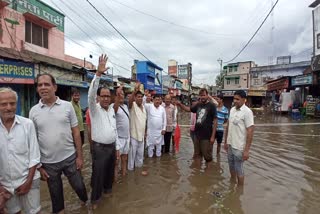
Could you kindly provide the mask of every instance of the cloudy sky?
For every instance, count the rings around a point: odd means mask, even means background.
[[[141,53],[168,72],[168,59],[176,59],[179,64],[193,63],[193,83],[199,84],[203,83],[214,85],[216,76],[219,72],[220,66],[217,60],[221,59],[226,62],[232,59],[246,43],[256,30],[277,0],[202,0],[198,1],[190,0],[163,0],[159,1],[143,0],[89,0]],[[97,57],[99,53],[106,52],[113,65],[114,74],[130,77],[130,69],[134,59],[146,60],[143,56],[131,47],[90,5],[86,0],[42,0],[48,4],[61,11],[66,15],[65,22],[65,53],[76,57],[89,59],[89,54],[93,55],[92,62],[97,65]],[[312,25],[311,8],[307,7],[315,0],[280,0],[275,9],[255,38],[243,53],[232,62],[253,60],[260,65],[266,65],[276,61],[276,56],[291,55],[293,61],[310,60],[312,49]]]

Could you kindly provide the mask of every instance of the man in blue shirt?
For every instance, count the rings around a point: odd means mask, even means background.
[[[218,101],[217,112],[218,124],[216,134],[215,136],[217,141],[217,154],[219,154],[224,133],[224,129],[223,125],[226,123],[227,123],[229,117],[229,113],[228,109],[224,106],[223,99],[223,94],[219,94],[216,99],[217,103]]]

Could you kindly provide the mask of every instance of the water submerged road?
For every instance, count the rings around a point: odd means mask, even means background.
[[[198,213],[271,214],[306,214],[320,213],[320,136],[312,136],[286,135],[289,134],[320,135],[320,124],[311,126],[278,126],[256,127],[255,131],[260,132],[254,135],[254,141],[251,148],[250,159],[245,164],[245,184],[243,189],[237,187],[229,181],[229,174],[226,153],[222,152],[219,158],[214,152],[214,161],[207,167],[198,164],[192,160],[193,149],[191,141],[187,135],[187,128],[183,129],[184,136],[181,141],[180,152],[176,154],[165,155],[159,159],[145,159],[145,168],[148,172],[149,176],[141,176],[140,171],[130,172],[128,176],[114,186],[113,195],[103,199],[98,209],[93,213],[133,214],[137,213],[142,214],[179,213],[184,214]],[[67,213],[89,213],[86,209],[81,207],[75,194],[64,178],[66,210]],[[286,117],[282,116],[271,117],[257,116],[254,123],[287,123],[292,121]],[[91,176],[91,162],[87,144],[85,149],[85,167],[83,173],[88,190]],[[46,184],[43,182],[41,193],[43,211],[48,214],[51,210],[51,204]],[[188,115],[181,119],[181,124],[188,124]],[[302,122],[317,122],[312,120]]]

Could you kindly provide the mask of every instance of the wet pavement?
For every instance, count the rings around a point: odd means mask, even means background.
[[[183,132],[179,154],[170,153],[159,158],[145,159],[144,169],[148,171],[148,176],[141,176],[141,170],[129,172],[128,176],[120,179],[119,183],[115,184],[112,196],[104,197],[94,213],[131,214],[182,213],[180,214],[197,213],[271,214],[306,214],[320,213],[320,125],[291,126],[281,125],[281,123],[297,123],[320,122],[320,120],[311,119],[298,121],[293,121],[285,115],[268,115],[260,114],[255,117],[255,124],[274,124],[270,126],[256,126],[253,144],[251,148],[249,161],[245,162],[245,184],[242,189],[230,182],[230,175],[228,169],[227,156],[223,150],[219,157],[214,153],[214,160],[206,167],[205,163],[200,164],[192,161],[193,149],[192,143],[188,135],[188,128],[182,128]],[[81,208],[77,197],[64,178],[66,213],[88,213],[87,208]],[[85,166],[82,172],[89,192],[90,192],[91,162],[87,143],[84,147]],[[46,184],[42,183],[41,194],[43,213],[49,213],[51,209],[51,203]],[[184,114],[180,116],[180,124],[188,124],[188,114]]]

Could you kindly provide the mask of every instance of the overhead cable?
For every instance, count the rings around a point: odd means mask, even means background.
[[[229,63],[236,59],[247,47],[259,31],[270,15],[274,9],[277,4],[278,4],[279,0],[277,0],[265,18],[258,28],[249,40],[245,45],[239,52],[238,54],[234,56],[231,60],[225,62],[225,63]]]

